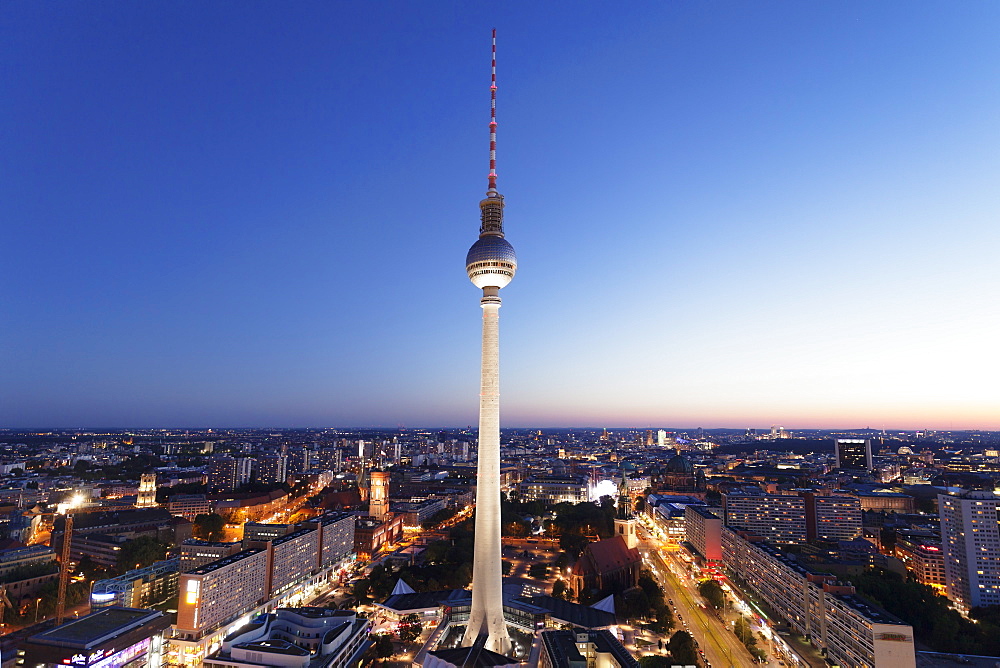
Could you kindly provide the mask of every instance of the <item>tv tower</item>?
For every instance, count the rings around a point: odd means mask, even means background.
[[[481,382],[474,555],[471,612],[463,644],[471,646],[482,631],[488,632],[487,649],[506,655],[512,648],[503,614],[502,593],[500,502],[499,371],[499,291],[511,281],[516,270],[516,257],[513,247],[504,239],[503,224],[504,199],[496,189],[496,29],[492,33],[492,61],[490,131],[490,167],[486,197],[480,202],[481,220],[479,239],[471,246],[466,259],[466,270],[474,285],[484,291],[480,302],[483,314]]]

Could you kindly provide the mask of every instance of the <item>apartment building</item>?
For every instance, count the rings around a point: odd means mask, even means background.
[[[230,556],[242,551],[242,543],[238,541],[234,542],[213,542],[194,539],[189,539],[180,544],[180,572],[190,572],[214,561]]]
[[[144,568],[130,570],[118,577],[98,581],[93,584],[91,595],[91,610],[113,606],[142,609],[149,608],[166,601],[176,595],[179,576],[180,558],[175,558],[156,562]]]
[[[940,537],[933,532],[910,529],[896,530],[896,540],[893,550],[896,557],[902,561],[908,570],[920,583],[928,585],[944,593],[946,588],[945,559]]]
[[[257,606],[266,597],[268,576],[268,549],[249,549],[208,564],[188,573],[181,574],[179,582],[180,597],[178,607],[176,627],[194,636],[204,629],[210,629],[233,619]]]
[[[532,476],[518,485],[519,497],[521,501],[540,501],[546,505],[564,502],[577,503],[589,500],[588,486],[586,477],[576,476]]]
[[[167,507],[170,514],[174,516],[181,516],[188,520],[193,522],[198,515],[209,514],[212,512],[212,507],[205,494],[181,494],[170,497]]]
[[[1000,497],[989,491],[969,491],[960,496],[938,495],[938,502],[945,567],[947,594],[958,609],[967,613],[974,606],[1000,605],[1000,513]]]
[[[722,546],[721,541],[722,519],[712,511],[721,511],[721,509],[714,509],[707,506],[687,505],[685,509],[685,537],[688,543],[706,560],[710,562],[718,562],[722,560]]]
[[[776,543],[801,544],[807,541],[806,502],[801,496],[768,494],[754,490],[741,490],[722,495],[722,507],[724,522],[726,526],[756,534]]]
[[[807,536],[807,540],[848,541],[853,540],[862,534],[862,510],[859,498],[846,496],[819,496],[809,491],[801,494],[805,500]]]
[[[727,570],[740,579],[777,613],[798,633],[810,637],[812,643],[822,650],[831,664],[861,668],[913,668],[916,664],[912,627],[854,595],[854,588],[837,581],[834,575],[813,572],[776,547],[751,534],[729,528],[722,528],[723,561]]]

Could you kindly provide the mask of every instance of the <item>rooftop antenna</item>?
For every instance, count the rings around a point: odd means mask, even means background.
[[[490,171],[488,179],[488,194],[492,196],[496,196],[496,181],[497,177],[496,170],[496,130],[497,126],[496,117],[496,93],[497,89],[496,78],[496,30],[495,27],[492,31],[491,89],[491,117],[489,126],[490,130]]]

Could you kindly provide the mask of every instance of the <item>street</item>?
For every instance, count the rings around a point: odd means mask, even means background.
[[[752,657],[743,645],[721,620],[705,608],[694,582],[672,555],[664,550],[661,542],[652,536],[640,524],[639,537],[639,548],[645,563],[652,571],[664,591],[668,601],[672,601],[677,625],[674,630],[687,630],[695,639],[709,665],[715,668],[746,667],[757,665]]]

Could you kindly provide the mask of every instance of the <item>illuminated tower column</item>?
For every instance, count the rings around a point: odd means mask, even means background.
[[[483,322],[482,345],[481,384],[474,554],[471,613],[463,644],[471,645],[482,631],[488,632],[487,649],[503,654],[509,653],[511,645],[503,613],[502,594],[500,502],[499,371],[499,290],[510,282],[516,270],[516,257],[512,246],[503,238],[503,198],[496,189],[495,154],[497,126],[495,112],[496,85],[495,64],[495,33],[494,29],[491,93],[490,148],[490,170],[486,198],[480,202],[481,217],[480,238],[469,250],[466,261],[467,272],[474,285],[483,291],[481,302]]]
[[[152,472],[141,474],[140,482],[137,497],[136,508],[147,508],[156,506],[156,474]]]
[[[390,473],[387,471],[373,471],[371,474],[371,480],[369,506],[369,515],[381,519],[387,514],[389,507],[389,485]]]

